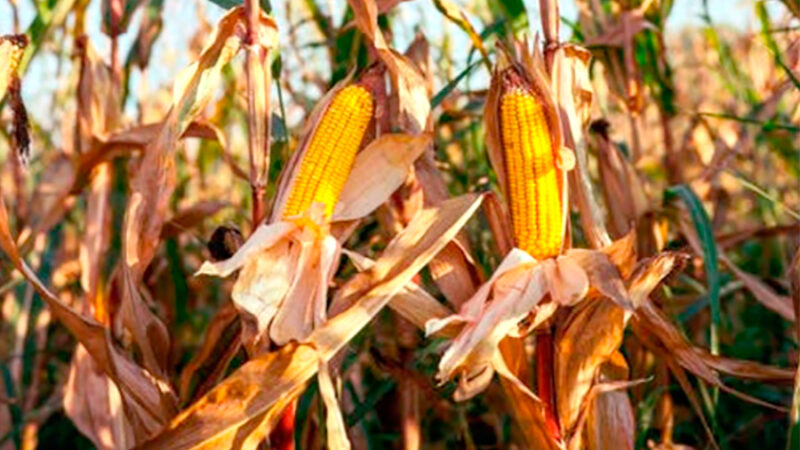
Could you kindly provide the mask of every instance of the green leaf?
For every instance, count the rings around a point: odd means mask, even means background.
[[[26,32],[28,37],[29,43],[25,50],[17,70],[20,76],[24,75],[31,60],[41,47],[44,41],[52,29],[59,27],[64,23],[67,15],[71,11],[76,0],[58,0],[52,7],[46,2],[38,2],[37,14]]]
[[[713,232],[709,218],[700,200],[688,185],[682,184],[666,189],[665,198],[669,201],[677,197],[681,199],[688,209],[696,231],[701,242],[706,273],[706,279],[708,286],[708,294],[711,310],[710,346],[712,354],[719,355],[719,330],[721,325],[720,290],[720,279],[717,250]]]
[[[364,402],[355,407],[354,411],[346,417],[346,422],[348,427],[352,427],[358,424],[368,412],[373,411],[377,403],[396,386],[396,382],[390,379],[383,382],[378,386],[368,392]]]
[[[528,18],[523,0],[491,0],[487,2],[493,16],[505,16],[513,32],[515,32],[526,29],[528,26]]]
[[[472,70],[483,62],[482,59],[475,62],[468,66],[452,80],[445,85],[433,98],[431,101],[431,107],[434,108],[440,104],[455,88],[461,80],[469,74]]]
[[[761,24],[761,33],[767,47],[772,54],[775,62],[782,69],[797,89],[800,89],[800,82],[793,72],[784,62],[779,49],[778,45],[770,31],[771,27],[769,13],[764,3],[765,2],[758,2],[755,6],[757,15]]]

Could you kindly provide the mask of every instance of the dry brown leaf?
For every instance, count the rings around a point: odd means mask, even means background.
[[[151,260],[158,244],[162,226],[167,217],[168,205],[174,186],[174,166],[173,155],[178,139],[186,130],[191,122],[202,110],[210,99],[212,92],[223,66],[235,55],[241,44],[244,14],[243,8],[234,8],[219,21],[207,45],[196,62],[182,72],[173,89],[173,104],[156,137],[147,147],[135,177],[130,185],[132,191],[126,215],[124,230],[124,263],[137,280]]]
[[[198,351],[181,372],[179,383],[179,392],[181,401],[184,402],[203,394],[215,384],[223,374],[221,373],[241,347],[240,335],[241,331],[241,324],[237,323],[238,313],[232,303],[227,302],[217,312],[207,327],[204,339]],[[198,387],[192,391],[192,382],[197,374],[201,372],[201,368],[205,369],[202,373],[203,379],[197,379]],[[205,368],[210,366],[210,370]]]
[[[657,352],[658,355],[665,358],[665,362],[670,371],[678,382],[688,399],[692,408],[700,419],[702,425],[705,431],[711,445],[715,449],[719,449],[716,439],[706,419],[702,405],[696,393],[685,372],[675,360],[670,355],[663,352]]]
[[[78,50],[81,63],[80,70],[80,78],[77,91],[77,141],[76,150],[81,153],[89,150],[94,140],[103,140],[120,125],[120,92],[114,82],[111,68],[104,64],[102,60],[86,37],[84,37],[78,41]]]
[[[125,130],[117,131],[107,137],[105,141],[94,142],[92,146],[84,153],[80,155],[76,165],[76,179],[71,189],[72,193],[80,192],[88,180],[88,176],[95,166],[116,156],[123,155],[135,151],[146,150],[150,143],[156,139],[163,125],[162,122],[135,126]],[[231,154],[224,135],[220,129],[212,124],[201,120],[196,120],[191,122],[181,136],[181,140],[192,137],[217,141],[223,148],[223,158],[237,177],[243,180],[248,180],[248,174],[236,164]]]
[[[629,232],[632,226],[641,216],[647,212],[648,204],[644,188],[633,166],[616,145],[612,143],[608,134],[609,122],[601,121],[596,121],[591,128],[595,137],[593,146],[596,150],[601,187],[606,206],[609,211],[608,217],[614,237],[619,237]]]
[[[117,387],[109,377],[98,368],[83,346],[79,344],[74,354],[64,396],[64,409],[67,415],[86,436],[99,448],[107,449],[129,447],[135,442],[134,433],[130,422],[125,416],[121,395]],[[110,162],[105,162],[95,167],[90,174],[89,191],[86,201],[86,228],[80,248],[81,286],[84,291],[83,310],[91,313],[100,323],[110,324],[110,314],[108,300],[100,290],[105,263],[111,237],[111,211],[110,198],[112,187],[112,167]],[[105,138],[108,132],[118,127],[120,112],[119,86],[114,83],[110,68],[104,65],[86,38],[77,43],[81,61],[81,69],[77,95],[76,151],[80,153],[91,146],[93,141]]]
[[[93,141],[105,138],[110,131],[116,129],[120,121],[120,95],[118,85],[114,83],[112,72],[102,61],[86,38],[79,41],[79,50],[81,62],[80,79],[78,85],[77,100],[76,149],[79,154],[91,147]],[[108,323],[108,305],[103,305],[98,290],[102,275],[101,270],[105,265],[105,257],[110,243],[111,235],[110,197],[112,186],[112,166],[108,161],[95,167],[89,175],[89,194],[87,198],[86,231],[80,250],[81,274],[81,284],[88,304],[99,321]]]
[[[98,449],[114,449],[131,447],[135,443],[133,431],[129,422],[125,416],[126,412],[123,407],[121,395],[117,387],[104,372],[100,370],[82,345],[78,345],[74,354],[64,392],[64,411],[81,433],[88,437]]]
[[[645,302],[653,291],[671,272],[675,267],[679,259],[680,255],[676,253],[664,252],[655,257],[642,260],[637,266],[629,277],[628,286],[628,292],[633,303],[637,308]]]
[[[602,33],[591,36],[586,40],[585,44],[590,47],[597,46],[623,47],[627,41],[640,32],[646,29],[656,30],[656,26],[644,19],[644,11],[641,7],[634,10],[625,11],[620,14],[618,22],[613,24],[606,24],[604,31]]]
[[[625,310],[610,300],[599,299],[589,301],[572,311],[563,326],[558,331],[555,337],[555,367],[554,374],[559,418],[563,430],[571,430],[576,423],[586,396],[592,387],[598,368],[610,358],[621,346],[625,324]]]
[[[432,279],[451,305],[458,307],[473,295],[480,281],[479,269],[472,260],[468,236],[462,232],[455,241],[451,242],[434,259],[429,266]],[[409,195],[403,210],[411,217],[422,207],[435,205],[451,197],[446,182],[436,165],[434,146],[432,141],[427,147],[421,157],[416,160],[409,184],[413,184],[416,189],[415,195]],[[430,46],[423,33],[418,33],[405,53],[420,70],[425,79],[426,94],[431,97],[434,86],[434,76],[430,54]],[[426,132],[430,133],[434,122],[428,117]]]
[[[24,254],[33,243],[36,237],[46,232],[62,220],[64,213],[68,211],[73,201],[69,193],[76,176],[71,160],[63,153],[58,153],[49,161],[41,177],[42,181],[38,184],[31,198],[36,200],[30,202],[26,226],[17,238],[17,242]]]
[[[763,306],[777,313],[787,320],[792,321],[796,320],[793,302],[790,297],[777,294],[775,291],[757,277],[740,269],[721,252],[718,255],[720,261],[724,263],[733,274],[744,283],[744,285]]]
[[[744,380],[752,380],[770,383],[783,384],[791,383],[795,375],[795,370],[791,369],[762,364],[757,362],[713,355],[703,349],[694,347],[694,350],[704,361],[709,367],[721,373],[729,375]]]
[[[318,379],[320,394],[326,407],[326,418],[327,448],[331,450],[349,450],[351,447],[346,431],[346,426],[340,410],[336,392],[327,362],[320,362]]]
[[[441,319],[452,314],[452,311],[438,301],[416,283],[410,283],[400,290],[391,300],[388,306],[393,310],[418,328],[424,331],[427,320],[436,319]],[[359,271],[365,271],[374,267],[375,261],[352,251],[342,250],[349,257]],[[341,296],[337,295],[330,308],[330,314],[336,315],[351,305],[342,304]],[[453,327],[437,332],[437,336],[451,337],[455,336]],[[350,283],[361,281],[351,279]]]
[[[667,354],[679,365],[708,383],[751,403],[783,412],[783,407],[772,404],[735,390],[724,384],[713,366],[720,366],[718,361],[710,365],[703,357],[705,352],[695,348],[653,303],[649,300],[642,303],[634,316],[634,329],[644,341],[647,337],[646,332],[657,338],[659,342],[656,344],[652,339],[645,341],[651,345],[658,345],[654,350]],[[729,364],[728,367],[734,366]]]
[[[15,266],[49,306],[52,312],[86,349],[100,369],[116,382],[122,393],[127,417],[132,423],[138,439],[159,429],[176,411],[176,399],[170,387],[163,381],[139,367],[125,356],[112,342],[109,330],[94,320],[84,316],[60,301],[41,281],[20,256],[11,234],[6,207],[0,195],[0,246]]]
[[[247,23],[247,37],[243,40],[246,50],[246,71],[247,83],[249,156],[250,166],[249,180],[254,196],[254,222],[258,223],[264,216],[266,205],[264,204],[268,177],[270,149],[271,114],[270,105],[272,73],[270,65],[270,52],[278,45],[278,31],[276,22],[263,12],[261,8],[251,8]]]
[[[468,237],[462,231],[454,242],[449,243],[431,262],[429,268],[432,279],[451,305],[458,307],[473,295],[480,281],[479,270],[472,259]],[[451,197],[446,182],[436,165],[434,145],[432,141],[427,147],[421,157],[416,160],[411,178],[418,194],[406,202],[412,204],[411,208],[405,205],[404,209],[412,217],[420,207],[435,205]],[[425,81],[425,90],[430,98],[434,88],[434,75],[430,53],[430,45],[422,33],[417,33],[414,40],[406,50],[406,55],[420,71]],[[428,117],[425,131],[430,134],[434,122]],[[405,131],[414,132],[414,126]],[[403,122],[396,125],[403,128]]]
[[[585,429],[586,436],[585,441],[588,450],[634,450],[635,444],[636,426],[634,412],[627,392],[615,390],[601,393],[595,396],[591,404]],[[627,373],[619,374],[623,377],[615,376],[616,368],[608,368],[612,365],[621,366],[627,371],[627,365],[621,353],[616,352],[610,362],[605,363],[600,367],[599,372],[601,382],[607,380],[627,380]]]

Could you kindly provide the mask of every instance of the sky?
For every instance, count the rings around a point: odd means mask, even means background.
[[[198,11],[212,23],[224,14],[223,10],[210,2],[200,3],[204,0],[165,0],[164,27],[151,60],[157,63],[147,73],[147,85],[152,89],[170,82],[175,76],[174,71],[189,64],[186,54],[183,50],[195,31]],[[61,119],[50,114],[52,110],[52,92],[59,87],[52,81],[67,73],[64,67],[59,67],[58,59],[47,53],[42,53],[34,59],[24,81],[23,97],[33,118],[48,128]],[[404,48],[413,36],[414,29],[402,29],[403,24],[412,24],[424,31],[429,40],[435,43],[440,39],[446,28],[458,45],[469,46],[468,38],[450,24],[445,24],[441,15],[436,12],[430,0],[415,0],[398,5],[400,29],[396,31],[396,48]],[[717,24],[725,24],[745,31],[755,25],[754,0],[708,0],[712,20]],[[702,2],[698,0],[676,0],[667,25],[667,33],[674,32],[683,28],[702,25]],[[100,0],[92,0],[87,21],[87,30],[92,42],[102,56],[108,53],[109,43],[107,38],[100,30]],[[10,33],[13,27],[9,0],[0,0],[0,34]],[[36,14],[29,0],[17,0],[22,28],[26,28]],[[532,33],[539,31],[538,0],[526,0]],[[120,42],[121,55],[125,55],[133,42],[138,17],[134,15],[130,32],[122,36]],[[574,0],[561,0],[561,15],[571,21],[578,17]],[[275,7],[279,26],[283,26],[281,32],[282,42],[286,40],[284,8],[276,6],[280,0],[272,0]],[[321,4],[332,5],[335,11],[341,11],[345,0],[324,0]],[[131,79],[132,86],[137,86],[142,81],[136,72]],[[562,38],[567,39],[570,33],[568,27],[562,27]],[[159,70],[158,62],[165,62],[169,70]],[[454,0],[459,4],[465,4],[469,0]],[[183,20],[169,20],[180,16]]]

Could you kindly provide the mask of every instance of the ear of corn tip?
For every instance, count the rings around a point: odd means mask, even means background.
[[[361,85],[353,84],[344,88],[334,96],[321,118],[308,144],[283,213],[284,218],[302,214],[314,203],[318,202],[325,205],[325,217],[330,217],[349,174],[373,113],[373,99],[371,93]]]
[[[516,245],[538,259],[555,256],[560,252],[563,236],[562,208],[556,159],[550,127],[543,104],[529,88],[515,79],[504,87],[500,100],[500,128],[507,180],[507,194],[511,211],[512,224]]]

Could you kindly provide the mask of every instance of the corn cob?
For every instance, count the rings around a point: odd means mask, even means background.
[[[562,209],[558,174],[555,164],[555,154],[548,120],[542,103],[519,77],[508,78],[500,99],[500,128],[507,180],[507,194],[511,211],[512,225],[516,245],[538,260],[558,255],[562,245]]]
[[[350,85],[341,90],[332,100],[317,126],[305,152],[298,175],[295,180],[284,210],[284,218],[301,214],[316,202],[325,204],[325,217],[330,217],[354,162],[355,158],[372,116],[373,108],[372,96],[368,90],[358,85]]]
[[[4,36],[0,36],[0,101],[5,95],[7,90],[12,82],[12,79],[16,77],[16,72],[22,57],[25,48],[27,44],[27,39],[25,35],[8,35]]]

